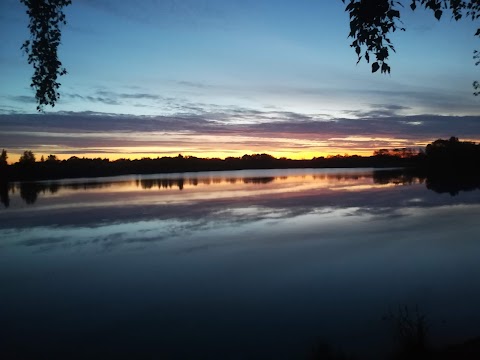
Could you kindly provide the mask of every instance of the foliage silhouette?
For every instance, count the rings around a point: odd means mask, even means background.
[[[394,335],[398,347],[395,352],[393,358],[399,360],[408,359],[412,360],[419,359],[417,360],[424,359],[432,352],[428,345],[428,326],[426,316],[420,313],[417,306],[414,311],[411,311],[408,306],[400,307],[396,313],[391,312],[384,318],[392,324]]]
[[[6,208],[9,207],[10,202],[9,195],[9,188],[7,176],[8,169],[8,165],[7,161],[8,157],[7,152],[4,148],[0,155],[0,201]]]
[[[35,162],[35,155],[30,151],[25,151],[18,163],[4,166],[2,173],[2,178],[12,180],[41,180],[66,178],[99,177],[133,174],[145,174],[252,169],[318,168],[387,167],[408,167],[417,169],[417,176],[425,178],[427,174],[433,179],[448,179],[463,174],[464,180],[471,182],[468,177],[475,181],[473,174],[480,174],[480,145],[473,142],[457,140],[454,136],[447,140],[439,139],[426,146],[425,152],[414,149],[382,149],[374,151],[373,156],[365,157],[355,155],[319,157],[308,160],[293,160],[284,158],[278,159],[266,154],[245,155],[241,157],[228,157],[224,159],[214,158],[199,158],[192,156],[145,158],[138,160],[121,159],[113,161],[99,158],[94,159],[74,157],[61,161],[54,155],[49,155],[44,162]]]
[[[458,172],[471,172],[472,169],[477,169],[479,164],[480,156],[480,145],[467,141],[460,141],[455,137],[451,137],[450,139],[446,140],[439,139],[428,145],[427,146],[425,151],[428,162],[428,166],[431,168],[447,170],[449,172],[455,171]]]
[[[71,0],[20,0],[27,8],[26,12],[29,18],[30,39],[25,41],[21,47],[28,56],[28,63],[33,65],[34,73],[32,77],[31,87],[35,90],[35,96],[37,103],[37,110],[41,111],[47,105],[54,107],[60,96],[58,78],[67,73],[58,57],[58,48],[61,42],[61,25],[66,25],[65,7],[71,4]],[[399,7],[405,7],[400,1],[386,0],[349,0],[346,9],[350,16],[350,31],[349,35],[353,40],[350,46],[355,49],[359,62],[364,58],[368,63],[372,57],[372,72],[390,73],[391,69],[387,62],[391,51],[396,51],[388,35],[398,30],[405,30],[400,19],[400,12]],[[456,21],[465,18],[476,20],[480,17],[480,0],[409,0],[411,10],[415,10],[418,4],[432,11],[434,16],[439,20],[445,12],[449,12]],[[473,84],[476,96],[480,93],[480,83],[476,81]],[[478,65],[479,54],[475,51],[474,57]],[[474,35],[480,37],[480,27]]]
[[[70,178],[118,176],[116,175],[169,173],[230,170],[263,169],[310,168],[340,168],[363,167],[399,167],[412,166],[416,162],[415,157],[405,158],[392,155],[376,155],[368,157],[354,156],[346,156],[320,157],[307,160],[278,159],[266,154],[245,155],[240,158],[229,157],[225,159],[213,158],[199,158],[191,156],[174,157],[148,158],[137,160],[121,159],[117,160],[81,158],[74,156],[66,160],[59,161],[51,155],[43,162],[34,162],[35,155],[30,151],[26,151],[19,162],[7,166],[5,178],[12,180],[40,180]]]
[[[63,11],[65,7],[71,4],[71,0],[20,0],[27,8],[27,14],[29,17],[29,23],[30,39],[23,43],[22,48],[28,56],[28,63],[33,65],[34,71],[32,78],[31,86],[35,91],[35,97],[38,103],[37,110],[41,111],[46,104],[54,107],[60,96],[58,90],[61,84],[56,80],[61,76],[67,73],[66,69],[62,67],[62,63],[58,60],[58,47],[61,41],[61,35],[60,24],[66,24],[65,15]]]
[[[2,149],[2,151],[0,155],[0,170],[5,168],[8,164],[7,160],[8,158],[7,151],[4,149]]]
[[[438,193],[448,193],[453,196],[462,191],[469,191],[480,189],[480,144],[451,137],[447,140],[438,139],[427,146],[425,152],[412,149],[377,149],[371,157],[352,156],[336,156],[315,158],[308,160],[277,159],[267,154],[244,155],[242,158],[206,159],[188,156],[164,157],[154,159],[146,158],[139,160],[122,159],[114,161],[99,158],[95,159],[72,157],[67,160],[58,160],[55,155],[49,155],[44,162],[35,162],[35,155],[27,149],[17,163],[10,165],[4,165],[0,180],[7,185],[9,181],[26,181],[70,178],[101,177],[134,174],[153,174],[210,171],[256,169],[321,168],[350,168],[354,167],[377,168],[399,168],[391,171],[373,171],[373,182],[379,184],[402,184],[425,183],[427,188]],[[178,177],[171,179],[139,179],[136,185],[146,189],[157,188],[177,188],[182,190],[185,184],[196,186],[200,182],[205,185],[216,180]],[[45,191],[53,191],[48,184],[29,183],[23,182],[23,188],[20,192],[23,198],[30,204],[36,200],[34,193]],[[241,180],[246,184],[266,184],[275,180],[275,177],[246,177]],[[67,185],[73,189],[78,189],[102,186],[109,183],[79,183]],[[2,189],[2,203],[8,206],[8,190]],[[225,181],[235,183],[238,179],[228,177]]]
[[[33,152],[28,150],[26,150],[20,158],[19,160],[19,164],[26,165],[30,165],[36,162],[36,158]]]
[[[57,162],[60,160],[58,160],[56,155],[54,155],[50,154],[47,158],[46,161],[51,162]]]
[[[385,0],[341,0],[348,3],[345,10],[350,15],[350,31],[349,36],[353,39],[350,46],[355,49],[359,62],[364,58],[369,64],[372,57],[372,72],[391,73],[391,68],[387,62],[391,51],[395,52],[395,48],[389,36],[397,30],[406,31],[402,24],[400,9],[405,7],[401,1]],[[409,0],[410,7],[413,11],[417,8],[417,4],[432,12],[436,19],[440,20],[445,12],[449,12],[452,18],[457,21],[464,18],[469,18],[474,21],[480,19],[480,0]],[[474,82],[474,89],[478,90],[480,86],[479,82]],[[479,60],[479,54],[475,50],[474,55],[475,60]],[[474,35],[480,37],[480,27]],[[476,90],[475,95],[480,94]]]

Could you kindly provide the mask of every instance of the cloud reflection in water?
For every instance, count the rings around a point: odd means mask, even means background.
[[[0,231],[3,248],[13,245],[76,248],[106,249],[150,243],[182,243],[195,242],[197,238],[209,242],[245,241],[253,233],[262,234],[259,238],[266,239],[272,236],[282,238],[281,229],[303,239],[309,235],[320,237],[325,228],[334,227],[337,233],[346,227],[351,233],[356,226],[371,226],[371,220],[386,221],[420,214],[440,206],[450,206],[454,204],[477,204],[478,196],[461,196],[455,199],[447,196],[439,196],[426,190],[421,179],[393,173],[365,170],[329,170],[271,170],[188,174],[138,177],[132,176],[85,181],[69,180],[55,182],[21,183],[10,186],[10,206],[0,213]],[[24,205],[19,200],[29,194]]]
[[[24,203],[17,183],[10,193],[9,207],[0,210],[0,282],[5,293],[0,302],[5,326],[0,331],[3,339],[14,341],[21,339],[49,354],[62,343],[67,348],[82,348],[86,359],[103,349],[140,358],[139,349],[154,354],[160,348],[181,358],[194,358],[187,348],[218,358],[239,357],[269,359],[273,348],[277,358],[296,358],[320,336],[333,343],[357,350],[385,341],[385,328],[380,319],[387,310],[400,304],[417,304],[428,313],[438,338],[463,339],[478,335],[480,288],[480,270],[478,266],[480,198],[478,191],[461,192],[454,197],[429,190],[419,179],[375,174],[368,170],[301,170],[287,170],[231,173],[183,174],[183,190],[173,183],[180,175],[169,175],[170,182],[151,177],[147,186],[141,186],[142,178],[125,178],[59,182],[56,191],[40,191],[34,204]],[[448,327],[437,326],[444,319]]]

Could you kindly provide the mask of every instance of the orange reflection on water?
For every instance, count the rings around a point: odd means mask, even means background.
[[[12,197],[20,196],[29,204],[35,203],[37,198],[42,199],[43,206],[48,205],[44,201],[51,202],[51,206],[61,206],[60,202],[67,199],[76,203],[82,203],[88,198],[88,205],[102,206],[117,203],[132,204],[165,204],[195,202],[203,200],[230,199],[250,197],[277,197],[286,198],[300,194],[308,196],[318,196],[331,191],[361,191],[378,188],[394,186],[392,182],[382,183],[376,182],[371,170],[333,169],[293,169],[288,170],[260,170],[151,175],[136,175],[106,178],[88,179],[77,179],[31,183],[16,183],[11,190]]]

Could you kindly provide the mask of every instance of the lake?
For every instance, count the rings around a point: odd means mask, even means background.
[[[394,347],[394,330],[389,316],[405,306],[426,316],[432,344],[458,343],[480,335],[480,194],[477,186],[450,189],[399,171],[375,171],[371,169],[294,169],[168,174],[5,184],[1,185],[0,226],[0,357],[7,359],[88,359],[93,358],[168,359],[307,359],[313,348],[326,344],[359,358],[382,358]]]

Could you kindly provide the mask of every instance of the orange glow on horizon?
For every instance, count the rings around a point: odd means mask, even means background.
[[[142,153],[125,151],[125,152],[87,152],[79,154],[62,154],[62,152],[54,153],[59,160],[66,160],[74,156],[81,158],[95,158],[108,159],[112,161],[120,159],[128,159],[133,160],[145,158],[170,157],[175,157],[180,154],[185,157],[191,156],[201,158],[217,158],[224,159],[228,157],[241,157],[244,155],[249,155],[265,153],[276,158],[285,158],[295,160],[310,160],[316,157],[325,157],[339,155],[343,156],[345,155],[352,156],[350,155],[368,156],[372,155],[374,149],[360,149],[356,150],[337,148],[333,148],[328,151],[271,151],[267,150],[253,151],[246,151],[234,150],[222,151],[200,152],[183,152],[179,150],[178,152],[169,151],[168,153],[160,153],[148,152]],[[18,161],[22,153],[8,152],[8,163],[12,164]],[[51,153],[33,151],[37,161],[41,161],[42,155],[45,160]]]
[[[204,138],[198,139],[189,145],[139,146],[80,148],[65,148],[55,145],[45,145],[29,148],[36,155],[36,161],[40,161],[42,156],[46,159],[51,154],[56,155],[59,160],[66,160],[73,156],[79,157],[108,159],[112,161],[124,158],[132,160],[146,158],[169,157],[175,157],[180,154],[185,157],[191,156],[201,158],[217,158],[224,159],[228,157],[241,157],[245,155],[261,154],[265,153],[279,159],[284,158],[296,160],[310,160],[316,157],[325,157],[339,155],[348,155],[371,156],[375,150],[384,149],[424,147],[433,141],[432,139],[418,139],[414,140],[400,139],[387,139],[364,137],[352,137],[340,139],[330,138],[324,140],[311,141],[306,139],[302,140],[298,139],[286,144],[275,143],[275,139],[269,139],[273,143],[256,144],[242,143],[241,139],[231,139],[230,143],[223,141],[216,143],[211,141],[203,143]],[[24,150],[17,149],[13,150],[6,149],[8,154],[8,163],[12,164],[18,161]],[[461,141],[469,141],[478,143],[480,139],[461,139]],[[212,145],[212,150],[207,148]]]

